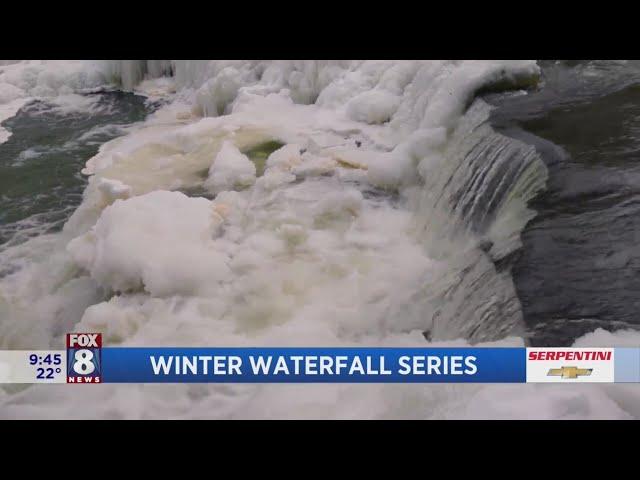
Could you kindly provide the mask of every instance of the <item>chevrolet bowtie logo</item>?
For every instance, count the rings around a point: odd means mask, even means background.
[[[590,376],[593,369],[583,369],[572,366],[566,367],[564,366],[560,368],[553,368],[549,370],[547,376],[560,376],[564,379],[575,379],[581,376]]]

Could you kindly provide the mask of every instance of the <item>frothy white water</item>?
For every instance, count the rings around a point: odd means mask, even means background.
[[[20,108],[35,99],[43,101],[42,111],[53,112],[62,115],[69,115],[78,112],[91,112],[99,108],[108,108],[107,104],[99,104],[99,97],[85,94],[107,89],[122,88],[129,91],[135,87],[138,92],[153,98],[159,97],[163,98],[175,92],[175,82],[171,79],[161,77],[172,72],[172,63],[168,61],[108,61],[48,60],[4,61],[0,60],[0,122],[14,116]],[[0,143],[5,142],[10,136],[10,132],[0,126]]]
[[[24,106],[27,101],[26,99],[18,98],[13,98],[5,103],[3,103],[0,97],[0,123],[7,119],[12,117]],[[10,138],[11,134],[10,132],[1,126],[0,127],[0,143],[3,143]]]
[[[1,252],[0,312],[0,348],[60,347],[66,330],[102,331],[108,345],[261,346],[425,346],[425,330],[436,346],[469,344],[523,346],[521,314],[508,269],[499,272],[494,265],[519,246],[519,232],[532,214],[525,204],[544,184],[547,171],[530,147],[494,133],[486,123],[488,106],[472,96],[483,87],[517,88],[534,83],[540,71],[534,62],[444,62],[182,61],[151,63],[139,61],[104,63],[99,67],[129,89],[145,78],[143,90],[173,97],[173,101],[128,135],[106,143],[83,171],[91,177],[81,205],[59,234],[42,236]],[[0,389],[0,417],[203,418],[622,418],[638,416],[639,389],[579,385],[561,390],[542,386],[437,385],[189,385],[169,386],[101,385],[79,395],[75,390],[53,386],[31,387],[20,393]],[[273,139],[286,145],[268,156],[262,176],[243,152]],[[638,334],[600,332],[579,342],[596,341],[612,345]],[[206,193],[206,197],[192,198],[179,191]],[[175,79],[151,79],[171,70]]]
[[[105,74],[106,69],[102,62],[49,60],[47,61],[35,60],[27,61],[0,61],[0,123],[16,114],[18,110],[31,100],[35,98],[47,99],[63,113],[90,108],[96,104],[90,99],[76,95],[81,91],[105,85],[107,81]],[[5,142],[10,136],[10,132],[0,126],[0,143]]]

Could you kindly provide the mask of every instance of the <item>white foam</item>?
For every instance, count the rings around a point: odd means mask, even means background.
[[[95,106],[95,99],[83,97],[73,94],[84,89],[97,87],[108,83],[103,72],[100,62],[48,60],[29,60],[27,61],[14,61],[0,65],[0,122],[14,116],[20,108],[34,98],[45,98],[53,102],[60,112],[65,113],[91,108]],[[0,144],[9,138],[10,134],[7,130],[0,127]]]
[[[14,116],[25,104],[28,101],[25,99],[18,98],[3,104],[0,100],[0,123]],[[4,128],[5,127],[0,126],[0,144],[5,142],[11,137],[11,132]]]
[[[71,94],[59,95],[47,100],[46,108],[40,110],[41,113],[47,112],[63,116],[79,113],[96,113],[100,111],[104,113],[109,113],[110,105],[106,104],[101,105],[100,99],[100,95],[81,95],[70,93]]]
[[[178,192],[157,191],[126,200],[117,200],[104,211],[93,229],[70,242],[68,249],[77,263],[88,271],[99,285],[115,291],[133,291],[143,288],[153,296],[164,296],[176,294],[194,294],[207,289],[209,282],[224,278],[228,271],[223,256],[211,249],[212,238],[222,219],[212,209],[211,202],[201,198],[191,199]]]
[[[104,68],[100,62],[73,60],[31,60],[22,61],[0,67],[0,84],[9,84],[21,90],[23,96],[38,97],[52,97],[69,94],[82,90],[101,86],[106,83]]]

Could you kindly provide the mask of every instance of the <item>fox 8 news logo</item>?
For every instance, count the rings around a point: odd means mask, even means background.
[[[67,383],[101,383],[101,355],[102,339],[100,333],[69,333],[67,336]]]

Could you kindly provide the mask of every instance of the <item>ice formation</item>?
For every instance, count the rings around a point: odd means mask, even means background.
[[[256,174],[256,168],[246,155],[242,154],[231,142],[225,141],[215,159],[209,170],[209,176],[203,185],[215,194],[225,191],[250,186],[255,182]]]
[[[546,169],[531,147],[495,133],[486,122],[490,107],[474,97],[481,88],[524,88],[536,83],[540,70],[534,61],[131,61],[119,62],[22,63],[0,66],[0,105],[38,96],[78,94],[82,89],[115,86],[171,100],[134,131],[102,146],[82,172],[91,177],[82,203],[60,233],[40,237],[0,252],[0,265],[13,267],[0,281],[0,348],[60,347],[66,330],[102,331],[109,345],[166,346],[425,346],[425,331],[433,345],[524,345],[521,313],[509,272],[496,270],[494,263],[519,247],[519,233],[532,214],[526,203],[546,183]],[[79,394],[62,386],[35,386],[18,393],[0,388],[0,417],[170,418],[640,418],[638,386],[574,386],[416,385],[101,385]],[[597,331],[578,340],[576,345],[614,345],[640,341],[638,333]],[[284,145],[268,154],[261,176],[246,151],[270,141]]]

